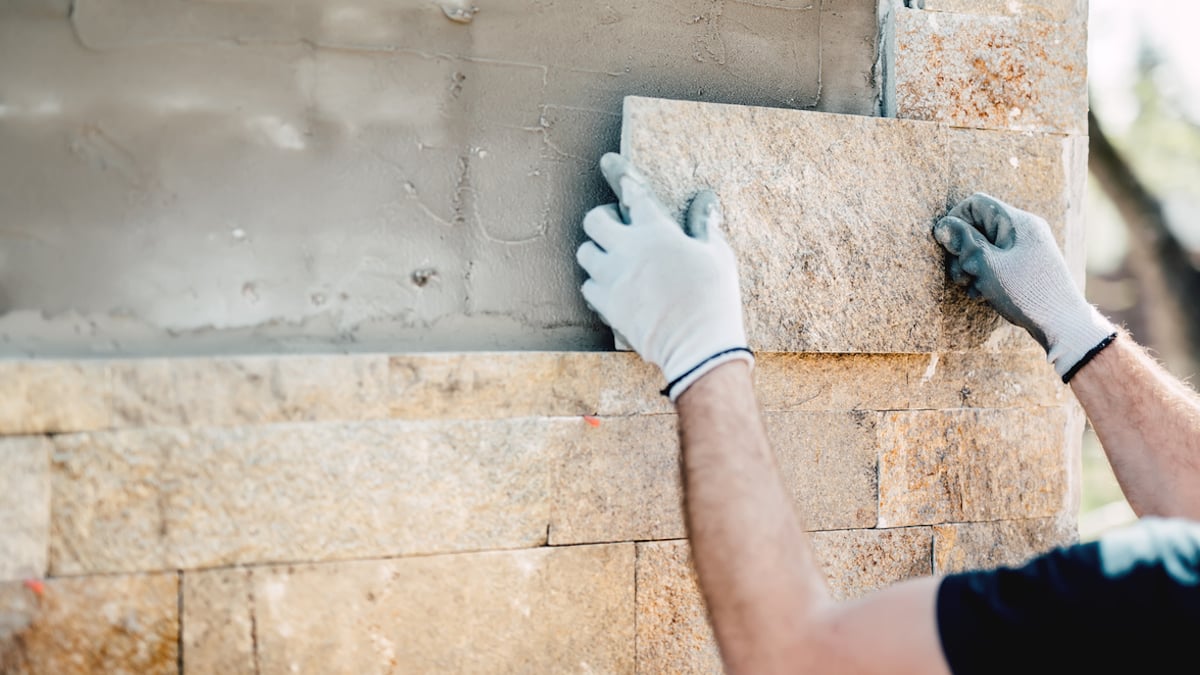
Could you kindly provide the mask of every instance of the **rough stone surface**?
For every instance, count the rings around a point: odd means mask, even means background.
[[[419,354],[393,356],[390,361],[390,415],[399,418],[497,418],[531,416],[623,415],[674,412],[670,402],[658,393],[664,383],[659,369],[631,353],[534,352]]]
[[[722,673],[720,658],[690,558],[689,546],[686,540],[639,543],[637,551],[637,644],[639,673]],[[839,599],[854,598],[904,579],[931,574],[931,528],[905,528],[894,530],[857,530],[813,533],[814,552],[822,564],[831,592]]]
[[[1086,26],[1084,22],[1057,23],[1012,17],[954,14],[898,8],[894,10],[895,42],[895,106],[898,117],[941,122],[960,127],[1086,134],[1087,101]]]
[[[977,303],[967,306],[960,290],[950,288],[944,269],[944,253],[929,234],[933,223],[955,203],[977,189],[988,188],[1007,201],[1037,207],[1062,237],[1068,209],[1063,164],[1067,162],[1063,138],[1005,132],[965,134],[940,124],[761,108],[627,97],[621,151],[644,171],[669,208],[678,215],[699,188],[714,188],[725,206],[727,238],[737,254],[749,344],[759,351],[905,353],[972,350],[985,345],[994,352],[1031,350],[1029,338]]]
[[[592,430],[580,420],[523,420],[490,422],[390,422],[288,425],[198,430],[163,429],[81,434],[55,437],[50,567],[55,574],[188,568],[267,561],[318,560],[529,546],[544,543],[549,515],[550,471],[563,437]]]
[[[1029,19],[1063,22],[1073,20],[1087,19],[1087,0],[919,0],[920,7],[927,11],[1008,16],[1014,16]]]
[[[14,434],[54,433],[105,428],[110,420],[108,407],[107,370],[103,364],[91,361],[44,361],[0,360],[0,382],[4,383],[0,401],[0,435]]]
[[[295,421],[378,419],[386,416],[387,357],[382,355],[338,355],[278,356],[151,359],[114,361],[111,365],[112,419],[115,427],[176,426],[229,426]]]
[[[388,560],[256,568],[232,575],[195,575],[192,592],[214,598],[214,602],[185,606],[184,622],[214,627],[229,621],[235,626],[220,629],[243,647],[249,638],[245,618],[252,617],[252,651],[228,649],[224,662],[204,661],[214,667],[190,666],[192,642],[185,642],[185,665],[190,673],[256,672],[271,675],[299,672],[342,673],[430,672],[509,673],[633,672],[634,666],[634,544],[550,548]]]
[[[0,672],[12,675],[90,675],[98,673],[178,674],[179,601],[177,573],[148,575],[91,577],[46,580],[40,594],[20,582],[0,583]]]
[[[552,544],[685,538],[678,442],[674,416],[646,416],[603,419],[600,426],[569,438],[556,475],[549,540]],[[877,501],[875,477],[874,415],[849,412],[791,412],[767,414],[764,419],[784,484],[806,516],[806,526],[815,530],[875,526]]]
[[[50,442],[43,437],[0,437],[0,580],[44,577],[47,568],[47,555],[50,512]]]
[[[965,409],[936,411],[900,411],[884,413],[878,425],[880,458],[879,463],[880,527],[891,527],[959,522],[1050,517],[1063,512],[1070,489],[1067,483],[1066,450],[1067,412],[1062,408]]]
[[[217,675],[255,671],[255,617],[253,613],[253,578],[255,573],[249,568],[226,568],[183,573],[182,578],[182,641],[184,675]]]
[[[975,569],[984,569],[1001,566],[1017,566],[1039,554],[1060,546],[1070,545],[1079,539],[1075,521],[1060,517],[1026,520],[947,524],[934,527],[933,550],[934,568],[937,574],[948,574]]]

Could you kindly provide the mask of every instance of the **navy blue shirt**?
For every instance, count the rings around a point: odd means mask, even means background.
[[[1178,519],[1143,518],[1139,522],[1103,536],[1099,541],[1056,549],[1020,566],[950,575],[940,584],[937,601],[937,622],[943,650],[954,675],[989,673],[1163,673],[1194,669],[1200,649],[1200,523]]]

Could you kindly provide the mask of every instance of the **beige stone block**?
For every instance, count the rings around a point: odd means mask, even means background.
[[[915,409],[984,408],[1017,408],[1033,406],[1060,406],[1071,400],[1071,394],[1047,360],[1043,351],[1039,349],[1015,353],[966,352],[937,353],[922,357],[924,365],[920,374],[912,383],[916,390],[908,407]]]
[[[690,557],[689,543],[685,540],[638,543],[637,557],[637,643],[639,673],[705,673],[722,672],[720,657]],[[854,530],[812,533],[812,546],[833,596],[841,600],[855,598],[905,579],[929,575],[931,570],[932,529],[921,527],[890,530]]]
[[[549,511],[550,474],[564,437],[592,429],[580,420],[525,419],[484,422],[382,422],[277,425],[224,429],[151,429],[55,437],[50,565],[55,574],[193,568],[268,561],[340,559],[540,545],[545,542]]]
[[[1075,543],[1079,539],[1075,523],[1061,517],[1026,520],[947,524],[934,526],[933,551],[934,566],[937,574],[949,574],[977,569],[986,569],[1002,566],[1018,566],[1038,555],[1058,547]]]
[[[226,600],[185,609],[184,626],[193,621],[211,625],[250,614],[253,618],[255,655],[252,663],[242,660],[236,673],[252,667],[264,675],[294,673],[371,673],[404,672],[485,673],[632,672],[634,668],[634,544],[534,549],[385,560],[255,568],[249,572],[251,592],[225,591],[216,576],[196,577],[198,584],[218,583],[210,591]]]
[[[685,538],[678,437],[673,415],[601,419],[601,426],[567,437],[556,475],[549,540],[553,545],[596,542]],[[875,526],[877,501],[875,477],[874,415],[868,413],[804,411],[766,414],[764,420],[780,470],[783,484],[805,515],[809,529],[832,529]]]
[[[1006,16],[1011,16],[1029,19],[1062,22],[1087,18],[1087,0],[918,0],[917,6],[927,11]]]
[[[47,580],[39,593],[19,582],[0,583],[0,672],[13,675],[86,675],[97,673],[173,674],[178,672],[179,600],[177,574],[89,577]]]
[[[900,8],[894,10],[894,58],[895,108],[898,117],[940,122],[960,127],[1085,134],[1087,109],[1086,23],[1082,22],[1058,23],[1014,17],[940,13]]]
[[[255,633],[253,572],[251,568],[225,568],[183,573],[182,578],[182,637],[181,641],[184,671],[186,675],[217,675],[256,672]]]
[[[40,360],[25,361],[13,360],[0,360],[0,382],[4,383],[0,396],[0,435],[11,435],[66,432],[107,428],[109,424],[107,370],[102,362],[82,360],[74,361]]]
[[[39,578],[46,574],[50,508],[50,443],[44,436],[0,437],[0,580]]]
[[[945,146],[945,128],[934,125],[853,116],[627,97],[622,133],[622,153],[649,176],[657,192],[678,216],[700,187],[714,188],[722,200],[729,242],[737,256],[748,338],[752,348],[765,351],[870,352],[929,352],[936,346],[942,278],[939,248],[929,232],[936,213],[944,208],[947,181],[942,157],[931,149]]]
[[[665,383],[659,369],[632,353],[536,352],[408,354],[391,356],[389,407],[391,417],[419,419],[423,418],[480,419],[538,416],[623,415],[673,412],[669,401],[658,393]]]
[[[849,530],[812,533],[813,550],[825,573],[831,592],[835,598],[843,600],[859,597],[903,580],[931,574],[931,556],[933,533],[930,528],[915,528]]]
[[[721,658],[690,557],[690,548],[686,540],[637,543],[637,621],[637,663],[639,673],[722,673],[723,669]]]
[[[1063,510],[1068,492],[1066,461],[1066,414],[1063,408],[1016,408],[1008,409],[970,409],[884,412],[879,423],[879,463],[880,527],[892,527],[970,521],[1037,518],[1055,516]]]
[[[953,129],[948,125],[809,112],[627,97],[622,134],[622,153],[645,172],[670,210],[678,217],[699,188],[715,189],[724,204],[727,237],[738,259],[748,341],[758,352],[907,353],[976,350],[1019,352],[1039,349],[1029,336],[950,284],[945,271],[945,252],[932,240],[931,227],[958,200],[982,189],[1044,215],[1062,241],[1071,202],[1065,176],[1074,164],[1061,137],[1038,134]]]
[[[167,426],[230,426],[295,421],[356,420],[380,419],[386,416],[387,356],[371,355],[320,355],[186,358],[127,360],[111,362],[113,422],[120,427]]]

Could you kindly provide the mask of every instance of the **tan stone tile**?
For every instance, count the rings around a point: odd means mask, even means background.
[[[669,401],[658,393],[664,383],[658,368],[632,353],[542,352],[484,353],[471,353],[397,355],[390,358],[390,413],[392,417],[418,419],[426,418],[479,419],[536,416],[622,415],[673,411]]]
[[[251,609],[254,605],[253,571],[249,569],[228,568],[184,573],[182,577],[182,641],[184,673],[188,675],[218,675],[255,672],[254,618]]]
[[[848,530],[812,533],[813,550],[824,570],[832,595],[838,599],[856,598],[902,580],[931,574],[931,553],[933,533],[930,528],[916,528]]]
[[[47,569],[47,553],[50,515],[50,458],[51,444],[45,437],[37,436],[0,437],[0,539],[0,580],[44,577]]]
[[[252,576],[259,672],[267,675],[301,672],[461,672],[486,673],[597,672],[626,673],[634,670],[634,544],[538,549],[254,569]]]
[[[44,360],[0,360],[0,436],[45,433],[56,433],[107,428],[110,422],[108,407],[108,371],[102,362],[84,360],[72,361]]]
[[[984,569],[1001,566],[1017,566],[1040,554],[1057,547],[1073,544],[1079,539],[1073,519],[1059,517],[1028,520],[946,524],[934,526],[933,553],[935,570],[939,574],[949,574],[976,569]]]
[[[946,128],[935,125],[854,116],[628,97],[625,102],[621,152],[645,172],[668,207],[678,215],[699,188],[712,187],[722,199],[727,237],[738,259],[749,346],[761,351],[876,352],[929,352],[936,346],[942,281],[941,252],[929,232],[936,214],[944,208],[948,179],[943,154]]]
[[[572,428],[591,428],[579,420],[526,419],[483,422],[382,422],[277,425],[223,429],[153,429],[55,437],[50,565],[55,573],[191,568],[266,561],[339,559],[537,545],[544,542],[549,518],[550,476],[562,435]]]
[[[1071,394],[1046,359],[1043,351],[1039,347],[1036,351],[1009,353],[972,352],[949,352],[922,357],[924,363],[923,372],[910,385],[914,390],[911,409],[946,409],[962,407],[985,408],[1010,408],[1036,406],[1059,406],[1070,400]]]
[[[40,595],[20,582],[0,582],[0,671],[14,675],[118,673],[174,674],[178,672],[178,578],[176,573],[147,575],[86,577],[46,580]]]
[[[386,416],[384,399],[387,379],[387,356],[369,355],[332,355],[183,358],[112,361],[113,383],[113,416],[117,427],[169,426],[226,426],[294,421],[355,420],[379,419]]]
[[[895,100],[898,117],[940,122],[960,127],[1086,134],[1087,95],[1086,22],[1057,23],[1010,17],[952,14],[899,8],[894,11],[895,39]]]
[[[690,557],[690,549],[687,540],[638,543],[637,548],[637,662],[639,673],[723,673],[723,665]]]
[[[1087,18],[1087,0],[918,0],[918,6],[927,11],[1006,16],[1013,16],[1028,19],[1062,22]]]
[[[935,411],[900,411],[883,413],[879,425],[879,466],[880,526],[891,527],[955,522],[1050,517],[1064,510],[1068,492],[1066,466],[1066,414],[1062,408],[1014,408],[1010,409],[966,409]]]
[[[680,538],[686,536],[683,514],[678,440],[674,415],[602,419],[601,426],[565,437],[565,449],[557,470],[551,516],[550,543],[559,544]],[[764,419],[779,465],[783,483],[805,515],[807,528],[822,529],[873,526],[876,521],[877,495],[875,485],[874,415],[816,411],[768,413]]]

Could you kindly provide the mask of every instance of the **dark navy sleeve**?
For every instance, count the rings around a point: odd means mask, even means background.
[[[949,575],[940,584],[937,601],[937,621],[943,651],[954,675],[990,673],[1126,673],[1177,672],[1176,664],[1194,664],[1200,637],[1200,524],[1185,520],[1145,518],[1135,524],[1109,534],[1096,542],[1055,549],[1022,566]]]

